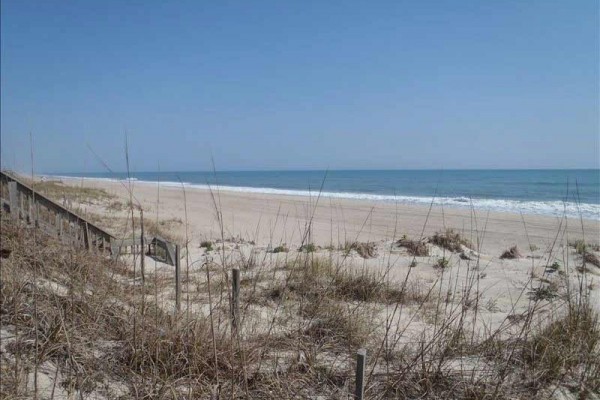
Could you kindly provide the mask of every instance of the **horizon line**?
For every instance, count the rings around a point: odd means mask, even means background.
[[[391,168],[384,168],[362,169],[358,168],[320,169],[313,168],[301,169],[229,169],[203,170],[192,170],[188,169],[176,170],[159,170],[119,171],[64,171],[38,172],[35,174],[46,174],[50,175],[69,174],[83,174],[87,173],[98,174],[156,173],[198,173],[233,172],[360,172],[369,171],[376,172],[409,171],[575,171],[579,170],[600,171],[600,167],[580,167],[558,168],[554,167],[544,168],[481,168],[399,168],[395,169]]]

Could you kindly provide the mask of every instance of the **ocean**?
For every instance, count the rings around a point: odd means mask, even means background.
[[[228,191],[290,195],[315,195],[321,192],[321,197],[356,199],[393,203],[418,204],[442,204],[448,207],[474,208],[480,210],[500,211],[572,217],[600,220],[600,169],[582,170],[341,170],[319,171],[251,171],[201,172],[133,172],[130,177],[138,181],[157,183],[168,186],[184,184],[193,187],[206,188],[210,185]],[[127,179],[127,173],[61,173],[54,176],[119,180]]]

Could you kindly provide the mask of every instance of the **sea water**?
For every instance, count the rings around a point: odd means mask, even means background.
[[[315,196],[407,204],[431,204],[455,207],[534,214],[576,217],[600,220],[600,169],[582,170],[371,170],[287,171],[159,172],[131,172],[129,178],[145,182],[159,182],[166,186],[186,186],[217,189],[228,191],[302,196]],[[128,173],[60,173],[55,176],[119,180],[128,179]]]

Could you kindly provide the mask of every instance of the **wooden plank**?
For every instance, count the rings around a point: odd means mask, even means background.
[[[25,210],[24,203],[24,194],[23,192],[19,192],[19,213],[20,217],[22,220],[26,220]]]
[[[356,366],[356,374],[355,378],[356,382],[355,391],[355,399],[359,400],[363,400],[364,396],[364,382],[366,362],[366,349],[358,349],[356,356],[357,361]]]
[[[140,250],[141,272],[142,284],[146,283],[145,282],[145,251],[144,230],[144,223],[143,210],[140,209],[140,224],[141,228],[140,243]]]
[[[88,224],[88,223],[86,220],[84,223],[84,243],[86,247],[87,250],[91,250],[92,245],[90,235]]]
[[[240,285],[240,271],[238,267],[234,267],[232,270],[232,296],[231,315],[232,327],[234,332],[237,332],[239,326],[239,322],[240,318],[239,314],[240,306],[239,308]]]
[[[175,249],[175,279],[176,301],[176,313],[179,313],[181,309],[181,286],[180,263],[180,246],[176,244]]]
[[[17,183],[15,182],[9,182],[8,185],[9,197],[10,211],[11,219],[16,220],[18,219],[18,214],[17,187]]]

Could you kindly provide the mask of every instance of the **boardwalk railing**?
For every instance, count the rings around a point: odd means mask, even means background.
[[[135,243],[130,239],[117,238],[103,229],[81,216],[39,193],[12,174],[0,170],[0,205],[4,211],[9,212],[13,220],[20,220],[37,227],[46,233],[59,238],[62,242],[90,250],[109,254],[115,258],[122,254],[145,251],[140,243],[148,243],[148,252],[152,255],[157,254],[166,264],[175,265],[174,244],[158,237],[147,239],[143,242],[138,239]]]

